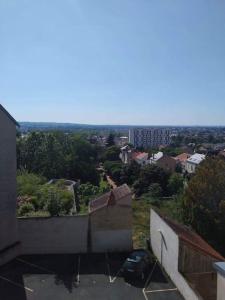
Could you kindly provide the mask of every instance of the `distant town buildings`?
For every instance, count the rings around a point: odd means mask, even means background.
[[[129,130],[129,143],[131,143],[135,148],[139,147],[148,148],[153,148],[158,147],[161,145],[166,145],[170,144],[170,134],[171,134],[170,130],[161,128],[134,128]]]
[[[192,174],[196,172],[196,169],[199,165],[206,157],[204,154],[195,153],[186,160],[185,171],[190,174]]]

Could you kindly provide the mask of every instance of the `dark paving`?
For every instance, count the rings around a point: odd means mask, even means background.
[[[161,270],[158,266],[154,269],[150,282],[146,285],[147,277],[143,281],[134,279],[124,280],[119,271],[126,257],[126,254],[90,254],[86,255],[46,255],[26,256],[20,257],[5,265],[0,268],[0,299],[3,300],[64,300],[97,300],[101,299],[118,300],[120,299],[125,300],[179,300],[183,299],[177,291],[149,293],[152,290],[171,289],[175,288],[173,284]],[[142,292],[144,287],[146,292]]]

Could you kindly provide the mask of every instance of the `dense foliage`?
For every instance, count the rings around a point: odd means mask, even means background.
[[[77,194],[77,201],[79,201],[79,210],[82,212],[86,212],[90,201],[105,193],[109,191],[110,189],[108,185],[104,183],[100,184],[100,186],[95,186],[89,183],[85,183],[87,184],[81,184],[78,189]]]
[[[188,187],[185,192],[183,206],[183,216],[186,223],[190,224],[204,237],[219,250],[224,253],[225,245],[225,169],[225,162],[217,158],[207,158],[197,170],[196,174],[190,181]]]
[[[84,183],[89,182],[95,185],[98,185],[100,180],[98,172],[96,170],[96,165],[98,161],[98,152],[96,146],[91,144],[81,136],[73,134],[67,134],[60,132],[52,132],[48,133],[40,132],[33,132],[22,138],[21,136],[17,140],[17,165],[20,170],[26,170],[29,172],[41,175],[48,179],[57,178],[68,178],[72,180],[80,179]]]
[[[138,178],[134,183],[133,185],[135,192],[136,195],[139,196],[143,194],[148,192],[150,187],[153,183],[158,183],[160,186],[162,193],[162,195],[166,195],[167,191],[167,187],[169,175],[161,168],[155,165],[150,165],[143,167],[140,171],[140,173]]]
[[[18,173],[17,177],[18,193],[18,204],[17,202],[19,216],[35,216],[44,215],[48,214],[52,216],[64,215],[73,213],[74,203],[74,198],[72,193],[68,191],[65,187],[63,188],[62,182],[52,185],[47,184],[43,177],[24,171]]]

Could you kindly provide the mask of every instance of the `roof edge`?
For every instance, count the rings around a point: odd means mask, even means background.
[[[9,119],[18,127],[20,127],[19,123],[13,118],[10,114],[2,105],[1,103],[0,106],[0,110],[4,112]]]
[[[225,261],[225,258],[217,251],[205,240],[196,232],[193,230],[188,229],[185,225],[173,220],[164,213],[160,211],[161,210],[156,207],[150,209],[153,210],[171,229],[178,237],[178,239],[188,244],[192,247],[201,252],[215,259],[218,259],[218,261]],[[179,226],[181,229],[188,230],[199,238],[207,245],[214,251],[210,253],[201,246],[197,245],[184,237],[173,228],[171,224],[174,224],[175,226]]]

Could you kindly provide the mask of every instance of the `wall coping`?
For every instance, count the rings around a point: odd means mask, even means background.
[[[55,219],[71,218],[86,217],[90,216],[88,214],[88,213],[86,214],[71,215],[59,216],[41,216],[35,217],[37,216],[31,217],[17,217],[18,220],[40,220]]]
[[[225,277],[225,262],[217,262],[213,264],[214,269],[221,275],[224,277]]]

